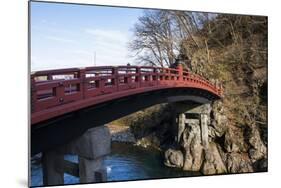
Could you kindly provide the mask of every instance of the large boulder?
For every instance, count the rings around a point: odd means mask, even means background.
[[[167,166],[172,167],[182,168],[183,166],[183,155],[181,151],[180,150],[168,149],[165,153],[165,160],[164,164]]]

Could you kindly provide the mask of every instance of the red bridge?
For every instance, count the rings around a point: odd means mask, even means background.
[[[222,89],[216,86],[200,76],[184,70],[180,64],[177,69],[168,68],[150,67],[124,66],[112,67],[108,66],[104,67],[87,67],[82,69],[76,68],[53,70],[35,72],[31,76],[31,133],[32,153],[36,153],[68,141],[91,127],[100,125],[149,106],[160,103],[186,100],[190,100],[201,103],[221,98],[222,94]],[[52,135],[51,139],[47,135]]]

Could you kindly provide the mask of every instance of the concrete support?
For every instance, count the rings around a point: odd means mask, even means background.
[[[101,182],[106,181],[106,171],[107,170],[103,169],[102,163],[104,156],[110,153],[111,147],[111,136],[109,130],[106,126],[100,126],[88,130],[84,135],[65,146],[65,153],[76,154],[79,158],[79,174],[80,182],[83,183]]]
[[[49,152],[44,152],[42,156],[42,160],[43,178],[43,184],[46,185],[55,185],[64,184],[64,173],[63,168],[64,156],[56,151],[47,151]]]
[[[61,147],[54,151],[47,152],[43,154],[43,175],[44,185],[55,185],[64,184],[64,173],[68,173],[72,175],[80,177],[80,182],[83,183],[101,182],[106,181],[106,169],[103,168],[102,162],[105,156],[110,153],[111,147],[111,138],[110,133],[107,127],[103,126],[101,126],[90,129],[86,132],[80,137]],[[64,154],[71,154],[78,155],[79,160],[78,164],[64,160]]]
[[[177,137],[176,139],[179,144],[180,141],[183,133],[186,127],[186,123],[189,121],[195,120],[199,121],[201,135],[200,135],[202,143],[202,145],[206,150],[208,147],[208,123],[210,118],[210,114],[211,108],[210,104],[197,104],[197,105],[193,103],[189,104],[190,103],[174,103],[174,108],[177,114],[178,114],[177,121],[177,129],[178,127],[177,133]]]
[[[173,151],[168,149],[165,155],[165,164],[172,164],[182,168],[187,171],[200,171],[205,158],[205,153],[209,150],[208,131],[208,125],[210,117],[211,108],[210,104],[199,104],[187,102],[174,103],[174,111],[178,114],[177,119],[177,141],[181,149]],[[179,156],[176,161],[170,156],[178,156],[177,153],[182,153],[183,155],[182,164]]]
[[[197,118],[200,122],[201,138],[202,145],[204,149],[207,149],[209,145],[208,134],[208,124],[210,117],[211,108],[210,104],[206,103],[208,104],[203,104],[194,108],[191,109],[186,112],[186,115],[191,114]]]
[[[102,158],[94,159],[88,159],[83,157],[79,157],[79,173],[80,181],[81,183],[98,182],[102,182],[106,181],[106,171],[107,170],[103,169],[102,164],[103,159]]]
[[[202,144],[205,150],[206,149],[209,147],[208,134],[208,114],[201,114],[200,116],[200,120],[201,134]]]
[[[72,154],[89,159],[95,159],[106,155],[110,153],[111,147],[111,136],[109,130],[106,126],[98,126],[100,127],[91,128],[80,137],[74,140],[60,149],[64,153]]]
[[[178,129],[177,142],[179,143],[182,136],[183,132],[185,128],[185,124],[186,118],[184,113],[180,113],[178,116]]]

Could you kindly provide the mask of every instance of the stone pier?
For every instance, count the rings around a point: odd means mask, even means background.
[[[208,125],[210,120],[211,107],[209,103],[205,104],[201,104],[187,103],[182,102],[173,104],[175,116],[174,126],[176,124],[176,129],[174,134],[176,143],[174,148],[168,149],[165,153],[165,164],[168,166],[182,168],[188,171],[200,171],[204,157],[205,153],[209,148]]]
[[[186,128],[189,124],[197,124],[200,128],[200,136],[201,142],[204,147],[204,148],[208,148],[208,142],[209,144],[208,137],[208,124],[210,120],[210,116],[211,108],[209,103],[198,105],[200,104],[196,104],[175,103],[174,106],[177,115],[176,118],[176,124],[177,128],[176,139],[179,144],[182,139],[183,133]]]
[[[200,122],[201,134],[202,144],[205,149],[207,149],[209,146],[208,131],[208,121],[210,118],[209,119],[209,114],[201,113],[200,116]]]
[[[178,125],[177,129],[178,127],[177,132],[177,139],[176,139],[178,143],[180,142],[181,138],[182,135],[185,128],[186,118],[185,114],[184,113],[180,113],[178,116],[178,122],[177,127]]]
[[[212,140],[209,136],[209,126],[211,119],[210,115],[211,113],[211,105],[208,103],[203,104],[181,103],[175,103],[174,108],[177,114],[176,118],[177,132],[175,133],[176,141],[178,147],[174,150],[168,149],[165,153],[165,164],[168,166],[182,168],[183,170],[190,171],[202,172],[204,174],[220,174],[228,172],[222,159],[221,155],[217,146],[214,142],[209,142]]]
[[[43,184],[46,185],[54,185],[63,184],[64,182],[64,174],[63,167],[64,155],[56,151],[47,151],[49,152],[44,152],[42,155],[42,161],[43,179]]]
[[[107,127],[103,126],[99,126],[88,130],[83,135],[67,144],[55,150],[43,153],[42,161],[43,165],[43,181],[44,185],[53,185],[64,184],[64,172],[74,176],[79,177],[81,183],[103,182],[107,179],[106,171],[103,167],[102,163],[103,159],[106,155],[110,153],[111,147],[111,139],[109,131]],[[78,155],[78,163],[79,164],[64,160],[64,154],[69,154]]]

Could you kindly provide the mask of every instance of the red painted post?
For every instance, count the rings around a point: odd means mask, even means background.
[[[154,67],[153,70],[153,74],[152,79],[155,85],[158,85],[158,79],[157,68]]]
[[[56,90],[57,100],[58,104],[60,104],[64,102],[65,88],[62,80],[61,82],[59,82],[57,87],[55,88]]]
[[[168,79],[170,82],[171,78],[171,70],[169,69],[167,69]]]
[[[52,75],[50,72],[47,76],[47,80],[53,80]]]
[[[101,93],[104,94],[105,90],[104,92],[105,82],[105,78],[102,76],[100,76],[99,81],[99,86],[98,86]]]
[[[127,66],[127,72],[126,70],[127,76],[126,74],[127,80],[127,84],[130,88],[130,86],[132,82],[131,74],[130,67],[131,66]]]
[[[80,69],[79,73],[80,85],[80,92],[82,92],[82,97],[84,100],[86,95],[87,89],[86,77],[86,73],[85,69]]]
[[[183,68],[182,64],[178,64],[177,68],[178,70],[179,77],[179,81],[183,81]]]
[[[113,83],[116,88],[116,91],[119,91],[119,81],[118,72],[118,68],[116,67],[115,66],[112,70],[112,74],[114,78],[114,83]]]
[[[142,78],[141,77],[141,67],[137,67],[136,69],[136,73],[137,77],[136,76],[138,84],[137,85],[138,88],[141,87]]]

